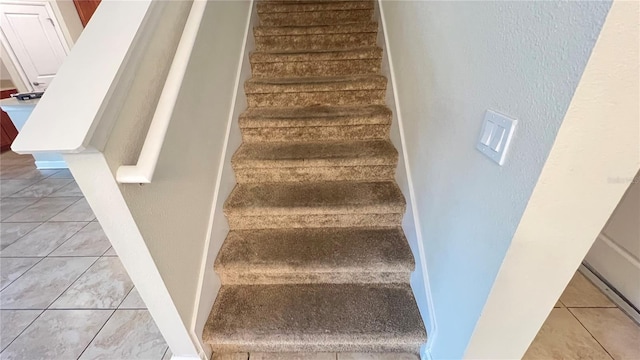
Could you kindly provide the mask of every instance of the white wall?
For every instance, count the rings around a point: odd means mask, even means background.
[[[0,59],[0,80],[11,80],[11,77],[8,70],[6,65],[5,64],[6,59]]]
[[[58,21],[66,41],[70,48],[72,48],[84,29],[81,22],[79,15],[72,0],[46,0],[50,3]]]
[[[220,152],[211,162],[219,167],[215,187],[208,234],[208,240],[205,244],[203,254],[204,258],[201,264],[201,275],[197,311],[194,315],[194,331],[201,339],[203,330],[221,286],[220,277],[214,272],[214,262],[230,229],[223,211],[224,203],[232,191],[236,184],[235,176],[231,164],[231,158],[242,142],[241,133],[238,122],[239,115],[248,108],[243,84],[251,77],[251,68],[248,54],[255,49],[255,41],[251,32],[253,28],[259,21],[254,1],[250,1],[250,11],[245,14],[245,28],[243,32],[242,56],[237,58],[238,63],[232,111],[224,122],[221,117],[218,127],[219,132],[216,136],[224,136]]]
[[[199,34],[166,137],[152,183],[142,186],[136,184],[120,185],[125,201],[150,252],[183,322],[193,329],[197,319],[204,323],[198,312],[201,291],[206,294],[202,307],[205,321],[217,291],[216,280],[206,276],[203,290],[199,288],[203,270],[213,270],[202,266],[207,256],[210,220],[212,216],[213,202],[226,144],[227,128],[233,112],[238,71],[243,55],[243,45],[251,1],[210,1],[206,8]],[[167,69],[162,60],[173,56],[172,50],[168,47],[165,54],[148,58],[137,77],[145,80],[134,82],[132,93],[148,94],[147,99],[136,98],[125,105],[107,143],[104,153],[114,175],[120,165],[135,164],[158,96]],[[201,327],[192,336],[196,342],[201,338]],[[168,2],[175,5],[182,2]]]
[[[462,357],[504,257],[547,157],[609,8],[611,2],[457,2],[383,1],[382,5],[392,59],[406,148],[406,155],[415,193],[416,215],[425,251],[429,285],[432,292],[437,334],[430,334],[430,352],[434,359],[453,359]],[[492,109],[520,120],[505,167],[499,166],[474,149],[486,109]]]
[[[628,187],[628,182],[611,182],[612,178],[632,179],[640,166],[640,109],[637,102],[640,97],[640,23],[640,3],[615,0],[566,115],[537,185],[530,199],[476,328],[466,354],[468,359],[514,359],[522,357],[602,228]],[[615,113],[615,127],[608,121]]]

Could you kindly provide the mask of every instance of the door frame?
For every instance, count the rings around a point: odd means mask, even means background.
[[[54,24],[55,32],[61,41],[65,55],[69,55],[72,44],[69,44],[68,40],[62,30],[63,25],[53,9],[51,3],[47,1],[30,1],[8,0],[0,0],[0,5],[21,5],[44,6],[47,12]],[[0,31],[0,43],[3,47],[3,51],[8,55],[11,64],[20,78],[11,80],[18,89],[26,89],[29,91],[34,91],[34,89],[19,61],[14,51],[4,33],[5,32]]]

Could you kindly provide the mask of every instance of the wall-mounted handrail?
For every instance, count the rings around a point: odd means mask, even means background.
[[[194,0],[165,82],[155,111],[136,165],[123,165],[118,168],[115,179],[120,183],[151,183],[159,157],[181,87],[196,39],[207,3],[207,0]]]

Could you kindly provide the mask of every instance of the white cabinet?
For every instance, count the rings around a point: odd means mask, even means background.
[[[621,295],[638,309],[640,309],[640,182],[632,181],[631,185],[586,257],[585,262],[594,270]],[[632,179],[614,179],[611,181],[627,181]],[[640,172],[636,178],[640,180]]]
[[[12,61],[20,74],[27,87],[35,91],[41,91],[45,90],[58,71],[69,50],[61,30],[50,6],[47,2],[0,1],[0,27],[2,31],[2,44],[8,51]]]

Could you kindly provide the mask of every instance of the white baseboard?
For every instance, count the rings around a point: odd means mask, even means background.
[[[35,163],[37,169],[67,169],[68,167],[65,161],[63,160],[49,161],[51,160],[42,160],[40,161],[36,160]]]
[[[171,360],[201,360],[200,357],[196,356],[182,356],[172,355]]]
[[[640,325],[640,313],[624,299],[613,289],[603,280],[602,280],[598,274],[583,263],[579,268],[579,272],[583,274],[587,278],[611,300],[615,304],[625,313],[631,318],[638,324]]]

